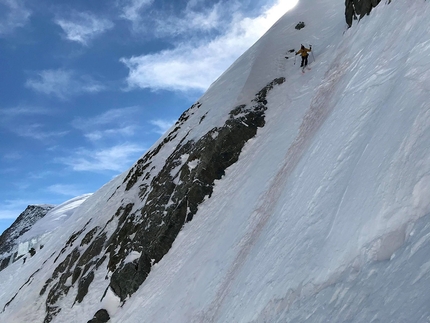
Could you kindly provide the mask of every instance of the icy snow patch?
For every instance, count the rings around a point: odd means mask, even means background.
[[[133,251],[131,251],[129,255],[125,258],[124,263],[129,263],[134,261],[135,260],[140,258],[141,254],[141,252]]]

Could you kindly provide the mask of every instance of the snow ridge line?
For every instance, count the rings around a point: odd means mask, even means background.
[[[203,316],[205,322],[213,322],[217,321],[218,312],[222,305],[235,278],[247,259],[252,247],[258,239],[267,223],[272,215],[289,177],[311,144],[314,137],[334,108],[334,104],[330,104],[334,92],[337,85],[349,67],[349,62],[339,63],[344,55],[344,50],[337,55],[325,75],[314,97],[311,102],[310,108],[304,117],[297,136],[289,148],[285,158],[285,162],[275,177],[274,181],[266,192],[261,198],[260,206],[254,211],[251,217],[254,223],[250,223],[251,230],[244,236],[239,244],[240,250],[232,266],[227,273],[224,280],[221,284],[215,298]]]

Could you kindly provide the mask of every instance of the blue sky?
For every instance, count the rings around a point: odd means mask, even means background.
[[[193,104],[225,69],[260,37],[284,13],[298,0],[172,0],[52,1],[0,0],[0,206],[0,234],[30,204],[58,204],[79,195],[95,191],[115,176],[129,168],[173,124],[183,111]]]

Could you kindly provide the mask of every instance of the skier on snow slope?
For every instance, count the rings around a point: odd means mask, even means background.
[[[309,54],[308,53],[312,51],[312,47],[311,45],[309,49],[305,47],[303,46],[305,45],[301,45],[301,49],[300,50],[296,52],[296,55],[300,54],[302,59],[301,63],[301,67],[303,67],[307,66],[308,62],[308,58]]]

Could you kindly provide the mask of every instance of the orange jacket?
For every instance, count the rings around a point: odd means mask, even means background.
[[[312,51],[310,50],[312,49],[308,49],[304,47],[302,48],[298,51],[297,50],[296,55],[300,54],[303,57],[308,56],[308,52]]]

